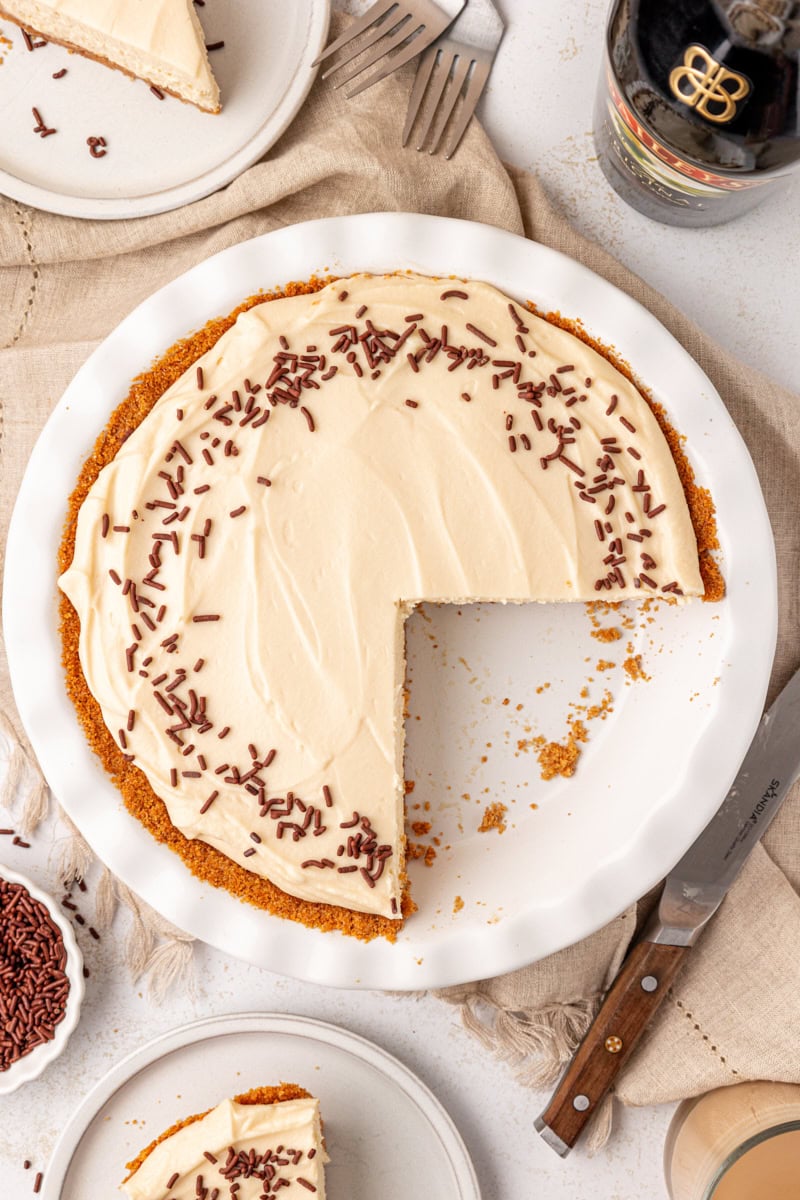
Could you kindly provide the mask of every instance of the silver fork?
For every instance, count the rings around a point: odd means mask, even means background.
[[[370,9],[320,54],[313,65],[318,65],[341,49],[346,49],[346,55],[323,71],[323,79],[345,67],[350,67],[333,85],[337,88],[350,81],[384,58],[385,64],[344,94],[351,98],[385,77],[426,49],[448,27],[463,8],[465,0],[377,0]],[[362,59],[364,52],[371,49],[370,53]]]
[[[496,52],[504,32],[504,25],[491,0],[469,0],[469,4],[445,34],[426,50],[420,60],[410,98],[402,138],[403,147],[407,145],[417,118],[422,109],[416,144],[416,150],[422,150],[427,142],[430,155],[436,152],[460,98],[461,104],[452,122],[445,157],[449,159],[458,147],[486,84]]]

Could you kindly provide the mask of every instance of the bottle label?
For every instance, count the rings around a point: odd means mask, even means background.
[[[709,121],[720,124],[727,124],[736,116],[752,90],[751,82],[744,76],[721,65],[704,46],[692,44],[685,51],[682,62],[671,71],[669,78],[670,90],[678,101],[693,109]]]
[[[665,201],[684,207],[705,207],[705,201],[716,199],[726,194],[769,184],[775,179],[775,173],[754,177],[743,178],[720,174],[689,162],[658,140],[638,119],[619,92],[610,66],[607,62],[607,109],[612,132],[611,144],[623,168],[634,175]]]

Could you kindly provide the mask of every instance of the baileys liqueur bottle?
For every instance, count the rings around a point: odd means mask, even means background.
[[[608,22],[606,59],[595,116],[595,139],[601,167],[610,183],[627,202],[654,220],[685,226],[702,226],[725,222],[750,209],[783,184],[794,166],[800,164],[800,82],[798,75],[800,40],[800,4],[790,0],[614,0]]]

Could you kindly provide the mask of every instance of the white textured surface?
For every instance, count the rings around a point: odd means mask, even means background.
[[[41,1078],[13,1096],[0,1099],[0,1194],[17,1200],[32,1193],[33,1171],[43,1166],[61,1128],[79,1098],[116,1061],[147,1038],[183,1022],[208,1015],[258,1009],[295,1012],[337,1022],[381,1044],[412,1067],[435,1092],[457,1124],[474,1159],[485,1200],[659,1200],[666,1196],[661,1171],[662,1145],[671,1112],[670,1107],[622,1112],[611,1144],[592,1159],[580,1148],[563,1163],[533,1134],[532,1123],[544,1100],[515,1083],[509,1068],[497,1063],[459,1026],[455,1012],[434,998],[395,998],[372,992],[344,992],[286,980],[234,961],[214,950],[198,947],[195,993],[154,1005],[127,981],[119,949],[108,936],[98,944],[78,931],[91,972],[81,1024],[63,1056]],[[697,232],[675,230],[649,222],[619,201],[595,166],[590,135],[592,102],[606,0],[583,0],[554,6],[545,0],[500,0],[499,6],[513,25],[504,42],[483,111],[484,122],[500,151],[510,162],[537,171],[552,199],[566,211],[577,228],[599,240],[743,359],[795,387],[800,386],[798,245],[794,218],[800,199],[800,179],[786,195],[727,227]],[[52,849],[46,834],[28,852],[3,846],[3,859],[47,885],[53,877],[48,862]],[[26,1155],[35,1162],[31,1173],[21,1170]],[[411,1186],[408,1194],[423,1196],[423,1188]]]

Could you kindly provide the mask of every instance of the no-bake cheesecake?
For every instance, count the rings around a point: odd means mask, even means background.
[[[9,18],[29,33],[62,45],[84,56],[120,70],[211,113],[220,112],[219,89],[211,71],[203,31],[192,0],[0,0],[0,15]]]
[[[164,1132],[132,1162],[127,1164],[129,1173],[121,1187],[130,1200],[198,1200],[235,1195],[237,1200],[261,1200],[274,1197],[284,1200],[308,1200],[309,1194],[325,1200],[324,1165],[328,1160],[323,1141],[318,1100],[295,1084],[283,1084],[272,1087],[263,1087],[221,1102],[212,1110],[187,1117]]]
[[[282,915],[364,936],[392,932],[409,908],[404,869],[403,705],[405,617],[419,603],[615,601],[648,595],[680,600],[705,594],[687,487],[676,465],[677,445],[640,391],[608,358],[558,324],[538,317],[489,285],[405,275],[355,277],[251,306],[189,339],[139,381],[96,447],[74,496],[61,557],[62,616],[68,684],[91,743],[109,766],[130,808],[198,874]]]

